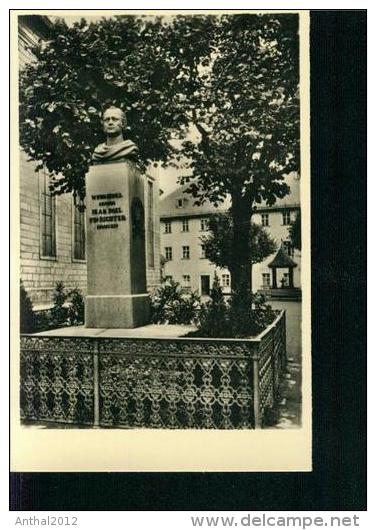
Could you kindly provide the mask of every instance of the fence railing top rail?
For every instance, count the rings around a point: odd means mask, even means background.
[[[257,346],[262,339],[270,332],[270,330],[277,326],[285,314],[285,310],[281,310],[279,314],[273,322],[264,330],[258,335],[254,337],[232,338],[189,337],[185,336],[174,337],[152,336],[154,335],[146,336],[107,336],[103,334],[94,336],[80,335],[72,331],[72,334],[66,335],[43,335],[42,333],[34,334],[29,334],[25,333],[20,335],[21,338],[25,338],[36,339],[47,342],[55,339],[63,342],[78,339],[86,341],[89,343],[94,341],[97,343],[114,341],[113,342],[123,341],[128,342],[144,342],[171,343],[177,343],[198,344],[202,343],[211,344],[222,344],[227,345],[248,344],[252,350],[252,345]]]
[[[255,338],[255,341],[259,342],[260,341],[270,332],[270,330],[277,326],[284,316],[286,312],[286,310],[281,310],[277,318],[263,331]]]

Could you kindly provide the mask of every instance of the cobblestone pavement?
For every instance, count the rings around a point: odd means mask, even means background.
[[[302,359],[301,336],[301,301],[272,301],[273,308],[278,309],[286,309],[286,334],[288,365],[287,366],[287,372],[282,385],[280,401],[276,410],[272,417],[268,421],[268,425],[281,429],[295,428],[301,425],[302,396],[301,392],[302,376]]]

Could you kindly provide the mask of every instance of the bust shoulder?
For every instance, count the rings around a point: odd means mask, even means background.
[[[123,158],[135,158],[138,152],[138,148],[134,142],[130,140],[123,140],[123,141],[113,145],[108,145],[104,143],[99,144],[95,149],[92,158],[93,162],[110,162],[119,160]]]

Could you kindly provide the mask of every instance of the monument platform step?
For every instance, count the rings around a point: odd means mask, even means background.
[[[141,327],[126,329],[87,328],[83,326],[73,326],[36,333],[35,335],[42,336],[71,337],[114,337],[121,338],[126,337],[149,338],[167,338],[182,337],[197,329],[194,325],[150,324]]]

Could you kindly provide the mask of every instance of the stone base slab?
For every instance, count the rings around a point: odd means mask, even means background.
[[[118,328],[114,329],[108,328],[88,328],[82,325],[78,326],[72,326],[35,333],[36,336],[67,337],[71,338],[76,337],[80,338],[84,337],[95,338],[137,338],[160,339],[173,339],[185,337],[189,333],[197,330],[196,326],[192,325],[151,324],[135,328]]]
[[[143,326],[149,322],[150,310],[150,300],[149,296],[146,292],[145,294],[125,295],[102,295],[97,296],[93,295],[86,296],[85,313],[85,328],[134,328]]]

